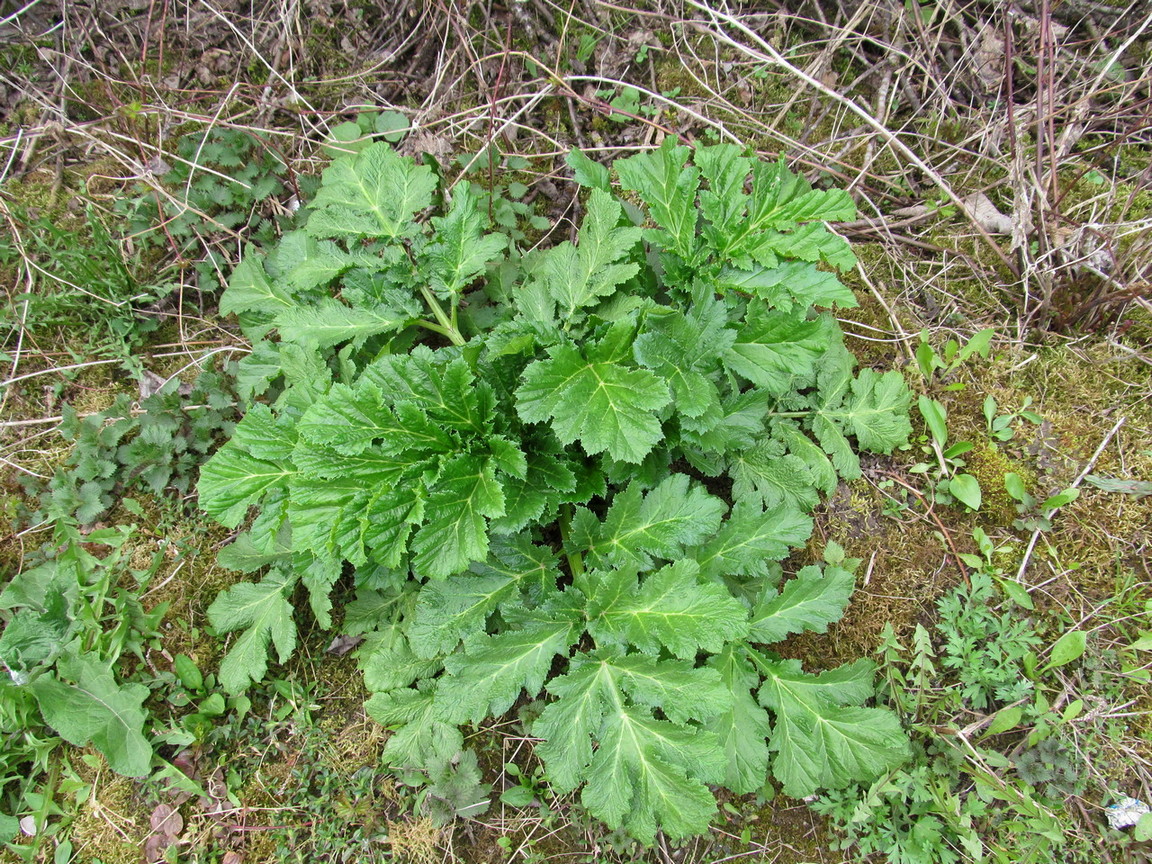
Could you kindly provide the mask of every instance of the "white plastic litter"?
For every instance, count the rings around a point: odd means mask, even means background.
[[[1110,827],[1117,830],[1133,826],[1139,821],[1141,816],[1152,811],[1148,805],[1137,799],[1126,797],[1107,808],[1106,813]]]

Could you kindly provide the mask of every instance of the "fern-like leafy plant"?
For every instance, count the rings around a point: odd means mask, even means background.
[[[577,241],[523,254],[489,228],[466,183],[444,190],[433,173],[380,143],[331,163],[303,226],[266,253],[249,251],[234,273],[220,308],[237,314],[254,350],[240,365],[240,387],[253,402],[232,438],[203,469],[199,485],[201,506],[229,528],[255,518],[225,555],[229,566],[265,575],[225,591],[208,611],[218,632],[238,631],[220,671],[225,687],[238,692],[266,674],[270,646],[282,663],[295,650],[294,597],[302,584],[318,622],[330,627],[336,580],[349,575],[356,594],[342,611],[342,631],[367,637],[360,651],[373,717],[394,730],[385,754],[397,767],[437,769],[465,748],[460,727],[501,715],[524,697],[538,701],[529,726],[553,789],[576,790],[591,814],[650,843],[659,828],[675,839],[705,830],[716,807],[711,785],[746,794],[773,776],[792,797],[873,777],[903,760],[907,744],[893,713],[863,706],[873,692],[869,661],[812,674],[766,647],[805,629],[821,632],[841,615],[854,584],[850,564],[837,557],[784,579],[779,561],[808,539],[819,496],[861,472],[857,449],[885,452],[906,440],[908,395],[899,373],[854,369],[829,306],[854,306],[854,297],[831,270],[855,263],[848,245],[823,224],[856,212],[846,192],[816,190],[781,165],[755,161],[728,144],[690,150],[668,139],[660,149],[615,162],[622,200],[608,169],[575,152],[568,161],[589,191]]]

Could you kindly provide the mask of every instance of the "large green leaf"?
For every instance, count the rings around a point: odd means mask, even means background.
[[[556,655],[567,650],[576,636],[574,621],[564,618],[490,636],[480,636],[467,643],[465,655],[453,654],[445,660],[449,675],[441,679],[437,691],[437,704],[440,717],[454,723],[467,722],[478,723],[487,717],[500,715],[510,707],[523,689],[534,694],[542,690],[547,673]]]
[[[393,305],[379,305],[372,307],[350,307],[330,297],[311,305],[294,307],[278,314],[274,322],[284,340],[297,343],[308,348],[322,349],[350,341],[361,341],[371,336],[401,330],[416,317],[418,310],[412,303],[398,301]]]
[[[414,566],[417,572],[433,578],[441,578],[461,572],[472,562],[482,560],[487,556],[489,542],[486,517],[497,517],[504,513],[504,498],[502,486],[490,462],[474,456],[460,456],[449,462],[444,468],[428,498],[425,511],[426,521],[413,538]]]
[[[815,507],[819,500],[814,478],[805,463],[794,455],[781,453],[778,447],[771,442],[759,444],[749,449],[732,455],[729,459],[729,473],[733,480],[733,494],[737,501],[759,502],[766,509],[773,509],[783,504],[806,512]]]
[[[726,756],[726,767],[723,785],[738,794],[746,794],[762,789],[767,781],[770,754],[766,740],[771,732],[771,722],[767,713],[752,696],[751,691],[761,681],[738,643],[728,645],[719,653],[709,659],[709,666],[718,671],[726,691],[725,710],[710,720],[706,728],[717,736]]]
[[[753,501],[739,501],[714,536],[685,553],[699,564],[702,575],[711,578],[730,576],[759,576],[765,574],[767,563],[786,558],[792,548],[802,546],[811,534],[813,524],[812,519],[796,508],[782,503],[767,511]]]
[[[690,725],[653,718],[651,704],[635,704],[630,695],[633,690],[651,696],[650,681],[662,678],[660,664],[648,660],[641,675],[633,676],[627,657],[577,655],[567,674],[551,681],[547,688],[558,700],[548,705],[532,727],[533,734],[543,740],[536,750],[545,763],[550,781],[562,791],[574,788],[587,778],[582,800],[588,810],[614,828],[623,827],[643,841],[650,843],[658,826],[674,838],[704,831],[716,805],[705,783],[718,781],[723,775],[724,755],[715,736]],[[701,720],[713,715],[724,690],[714,670],[671,667],[692,682],[675,690],[676,698]],[[685,713],[673,711],[683,720]]]
[[[427,166],[416,166],[411,158],[401,156],[385,143],[378,142],[368,146],[354,157],[336,159],[324,172],[321,186],[311,205],[313,212],[307,224],[307,231],[317,237],[377,237],[395,239],[415,232],[412,216],[430,205],[437,180]]]
[[[908,755],[907,738],[895,714],[883,709],[854,707],[872,694],[872,664],[865,660],[816,675],[805,674],[797,661],[762,662],[758,664],[765,677],[759,696],[760,703],[771,710],[775,718],[769,744],[773,754],[773,772],[787,795],[798,798],[810,795],[822,788],[840,788],[852,782],[866,782],[901,764]]]
[[[759,238],[755,253],[761,260],[768,250],[782,258],[794,258],[809,262],[824,261],[839,270],[848,270],[855,266],[857,260],[846,240],[830,231],[824,224],[815,222],[801,226],[793,231],[785,233],[775,231],[767,232]]]
[[[831,319],[823,316],[814,320],[805,320],[794,315],[768,310],[765,304],[750,301],[746,319],[739,329],[737,338],[724,355],[724,363],[727,368],[777,396],[796,388],[795,383],[812,377],[816,361],[824,352],[830,340]]]
[[[449,452],[456,448],[453,439],[417,406],[410,403],[402,403],[395,412],[386,403],[379,387],[372,381],[363,381],[354,389],[342,384],[335,384],[325,398],[313,404],[300,420],[300,434],[309,441],[333,447],[339,454],[350,455],[361,453],[372,441],[380,441],[385,452],[398,453],[415,450],[431,452]]]
[[[495,574],[483,576],[469,574],[427,584],[420,592],[413,617],[407,631],[413,649],[421,657],[430,658],[452,651],[461,640],[472,633],[484,631],[487,618],[498,606],[518,593],[519,580],[512,575]]]
[[[94,745],[107,759],[110,767],[118,773],[132,777],[143,777],[149,773],[153,749],[142,732],[147,716],[142,705],[149,695],[148,689],[140,684],[119,684],[108,666],[91,654],[75,654],[61,659],[58,664],[61,680],[51,675],[43,675],[29,685],[36,698],[45,721],[66,740],[77,746]]]
[[[228,442],[202,467],[197,488],[201,507],[226,527],[235,528],[244,520],[250,507],[257,503],[272,490],[286,488],[289,480],[296,472],[290,463],[279,463],[255,458],[235,442]]]
[[[577,517],[579,526],[572,534],[573,551],[589,551],[593,561],[618,566],[630,563],[647,567],[652,555],[669,559],[675,557],[684,546],[696,543],[716,532],[726,507],[722,500],[711,495],[684,474],[672,474],[646,493],[642,493],[640,484],[635,482],[616,495],[602,524],[597,524],[589,511],[581,509]]]
[[[753,295],[766,301],[772,307],[786,311],[794,310],[801,312],[810,306],[852,308],[858,305],[854,294],[832,273],[818,269],[815,264],[793,261],[783,261],[772,266],[752,265],[746,268],[724,268],[716,278],[716,287],[722,291],[732,290]]]
[[[742,638],[747,632],[747,610],[720,583],[699,581],[699,567],[693,560],[681,560],[646,577],[638,586],[634,570],[622,570],[593,574],[581,584],[587,584],[589,631],[599,644],[631,644],[645,653],[657,654],[663,649],[682,659],[693,659],[699,651],[718,652],[726,642]]]
[[[760,602],[753,611],[750,624],[749,640],[768,644],[779,641],[792,634],[810,631],[825,633],[829,624],[841,618],[854,586],[854,577],[849,571],[833,566],[824,567],[808,566],[800,570],[794,578],[787,581],[779,593],[773,591]]]

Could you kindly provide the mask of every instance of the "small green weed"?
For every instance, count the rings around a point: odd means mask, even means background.
[[[136,517],[144,516],[139,503],[128,495],[135,493],[163,494],[168,491],[182,496],[188,493],[200,465],[231,431],[237,416],[236,398],[227,377],[205,370],[189,388],[176,379],[166,382],[160,390],[140,401],[138,409],[127,395],[121,394],[107,410],[82,417],[66,406],[60,434],[74,445],[65,463],[57,469],[46,485],[32,477],[26,480],[27,492],[40,501],[40,509],[28,518],[33,525],[65,517],[83,525],[92,524],[117,503]]]
[[[128,545],[135,532],[131,525],[81,533],[74,522],[61,518],[55,522],[52,544],[40,561],[11,577],[0,595],[0,618],[5,624],[0,640],[0,660],[7,674],[0,679],[0,775],[1,842],[12,841],[19,813],[35,818],[37,844],[47,832],[46,818],[54,784],[41,779],[51,768],[48,757],[61,739],[45,736],[45,725],[76,746],[92,745],[102,752],[115,772],[138,778],[151,772],[152,746],[144,734],[148,688],[140,683],[123,683],[117,671],[122,655],[143,656],[145,642],[157,634],[164,606],[145,611],[139,598],[166,558],[161,544],[143,569],[129,567]]]
[[[194,265],[198,278],[197,287],[204,293],[219,288],[219,274],[227,255],[214,247],[219,240],[239,237],[261,243],[272,242],[285,225],[293,220],[293,211],[279,202],[291,191],[296,197],[307,192],[309,179],[291,174],[284,158],[267,139],[242,129],[219,128],[185,135],[177,142],[173,166],[164,173],[158,190],[139,185],[132,194],[117,199],[115,211],[140,249],[167,250],[166,258],[179,266]],[[306,186],[303,192],[296,183]]]
[[[208,743],[225,713],[242,710],[246,697],[223,698],[212,675],[203,675],[189,657],[177,656],[172,672],[153,663],[166,603],[146,607],[143,598],[164,566],[181,567],[181,551],[156,529],[124,524],[88,527],[110,517],[162,520],[172,497],[182,501],[207,454],[232,427],[236,398],[223,376],[204,371],[189,388],[174,379],[140,402],[139,409],[124,395],[102,413],[80,417],[68,408],[61,432],[74,445],[68,458],[46,483],[34,478],[28,484],[29,497],[39,505],[25,516],[35,534],[51,538],[23,561],[22,571],[0,577],[0,659],[5,671],[0,686],[0,843],[12,842],[22,818],[26,829],[36,828],[32,841],[8,847],[30,861],[41,844],[66,828],[65,780],[56,778],[63,760],[53,755],[62,741],[98,749],[114,772],[131,777],[147,777],[156,768],[154,743],[183,747]],[[161,758],[157,776],[185,786],[191,782]]]
[[[863,854],[882,854],[895,864],[957,864],[962,861],[1039,862],[1063,855],[1063,860],[1083,860],[1097,841],[1077,835],[1064,805],[1069,796],[1085,794],[1090,776],[1084,760],[1085,737],[1105,733],[1092,727],[1071,728],[1084,709],[1084,700],[1070,698],[1058,708],[1052,702],[1067,698],[1068,677],[1057,678],[1055,671],[1080,661],[1086,651],[1086,634],[1073,628],[1046,646],[1037,621],[1027,613],[1034,607],[1030,596],[995,563],[1003,555],[978,528],[975,538],[982,554],[962,556],[975,569],[968,584],[959,586],[938,600],[935,628],[918,625],[906,647],[887,626],[878,653],[889,699],[913,730],[914,758],[873,783],[824,794],[811,806],[830,818],[841,834],[839,847]]]

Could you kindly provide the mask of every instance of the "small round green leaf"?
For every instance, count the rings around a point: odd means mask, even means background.
[[[384,111],[375,119],[375,130],[378,134],[382,134],[386,141],[393,143],[399,142],[410,129],[410,122],[402,113],[394,111]]]
[[[1133,837],[1136,841],[1141,842],[1152,839],[1152,812],[1142,814],[1134,827],[1133,832]]]
[[[328,141],[322,146],[325,153],[333,158],[356,153],[363,149],[370,142],[364,136],[359,124],[354,121],[346,121],[332,128],[329,132]]]
[[[1052,647],[1049,662],[1045,669],[1048,670],[1068,664],[1080,658],[1085,653],[1087,634],[1082,630],[1073,630],[1063,634]]]
[[[982,499],[980,486],[975,477],[967,474],[958,474],[950,480],[949,491],[955,498],[973,510],[979,510]]]

